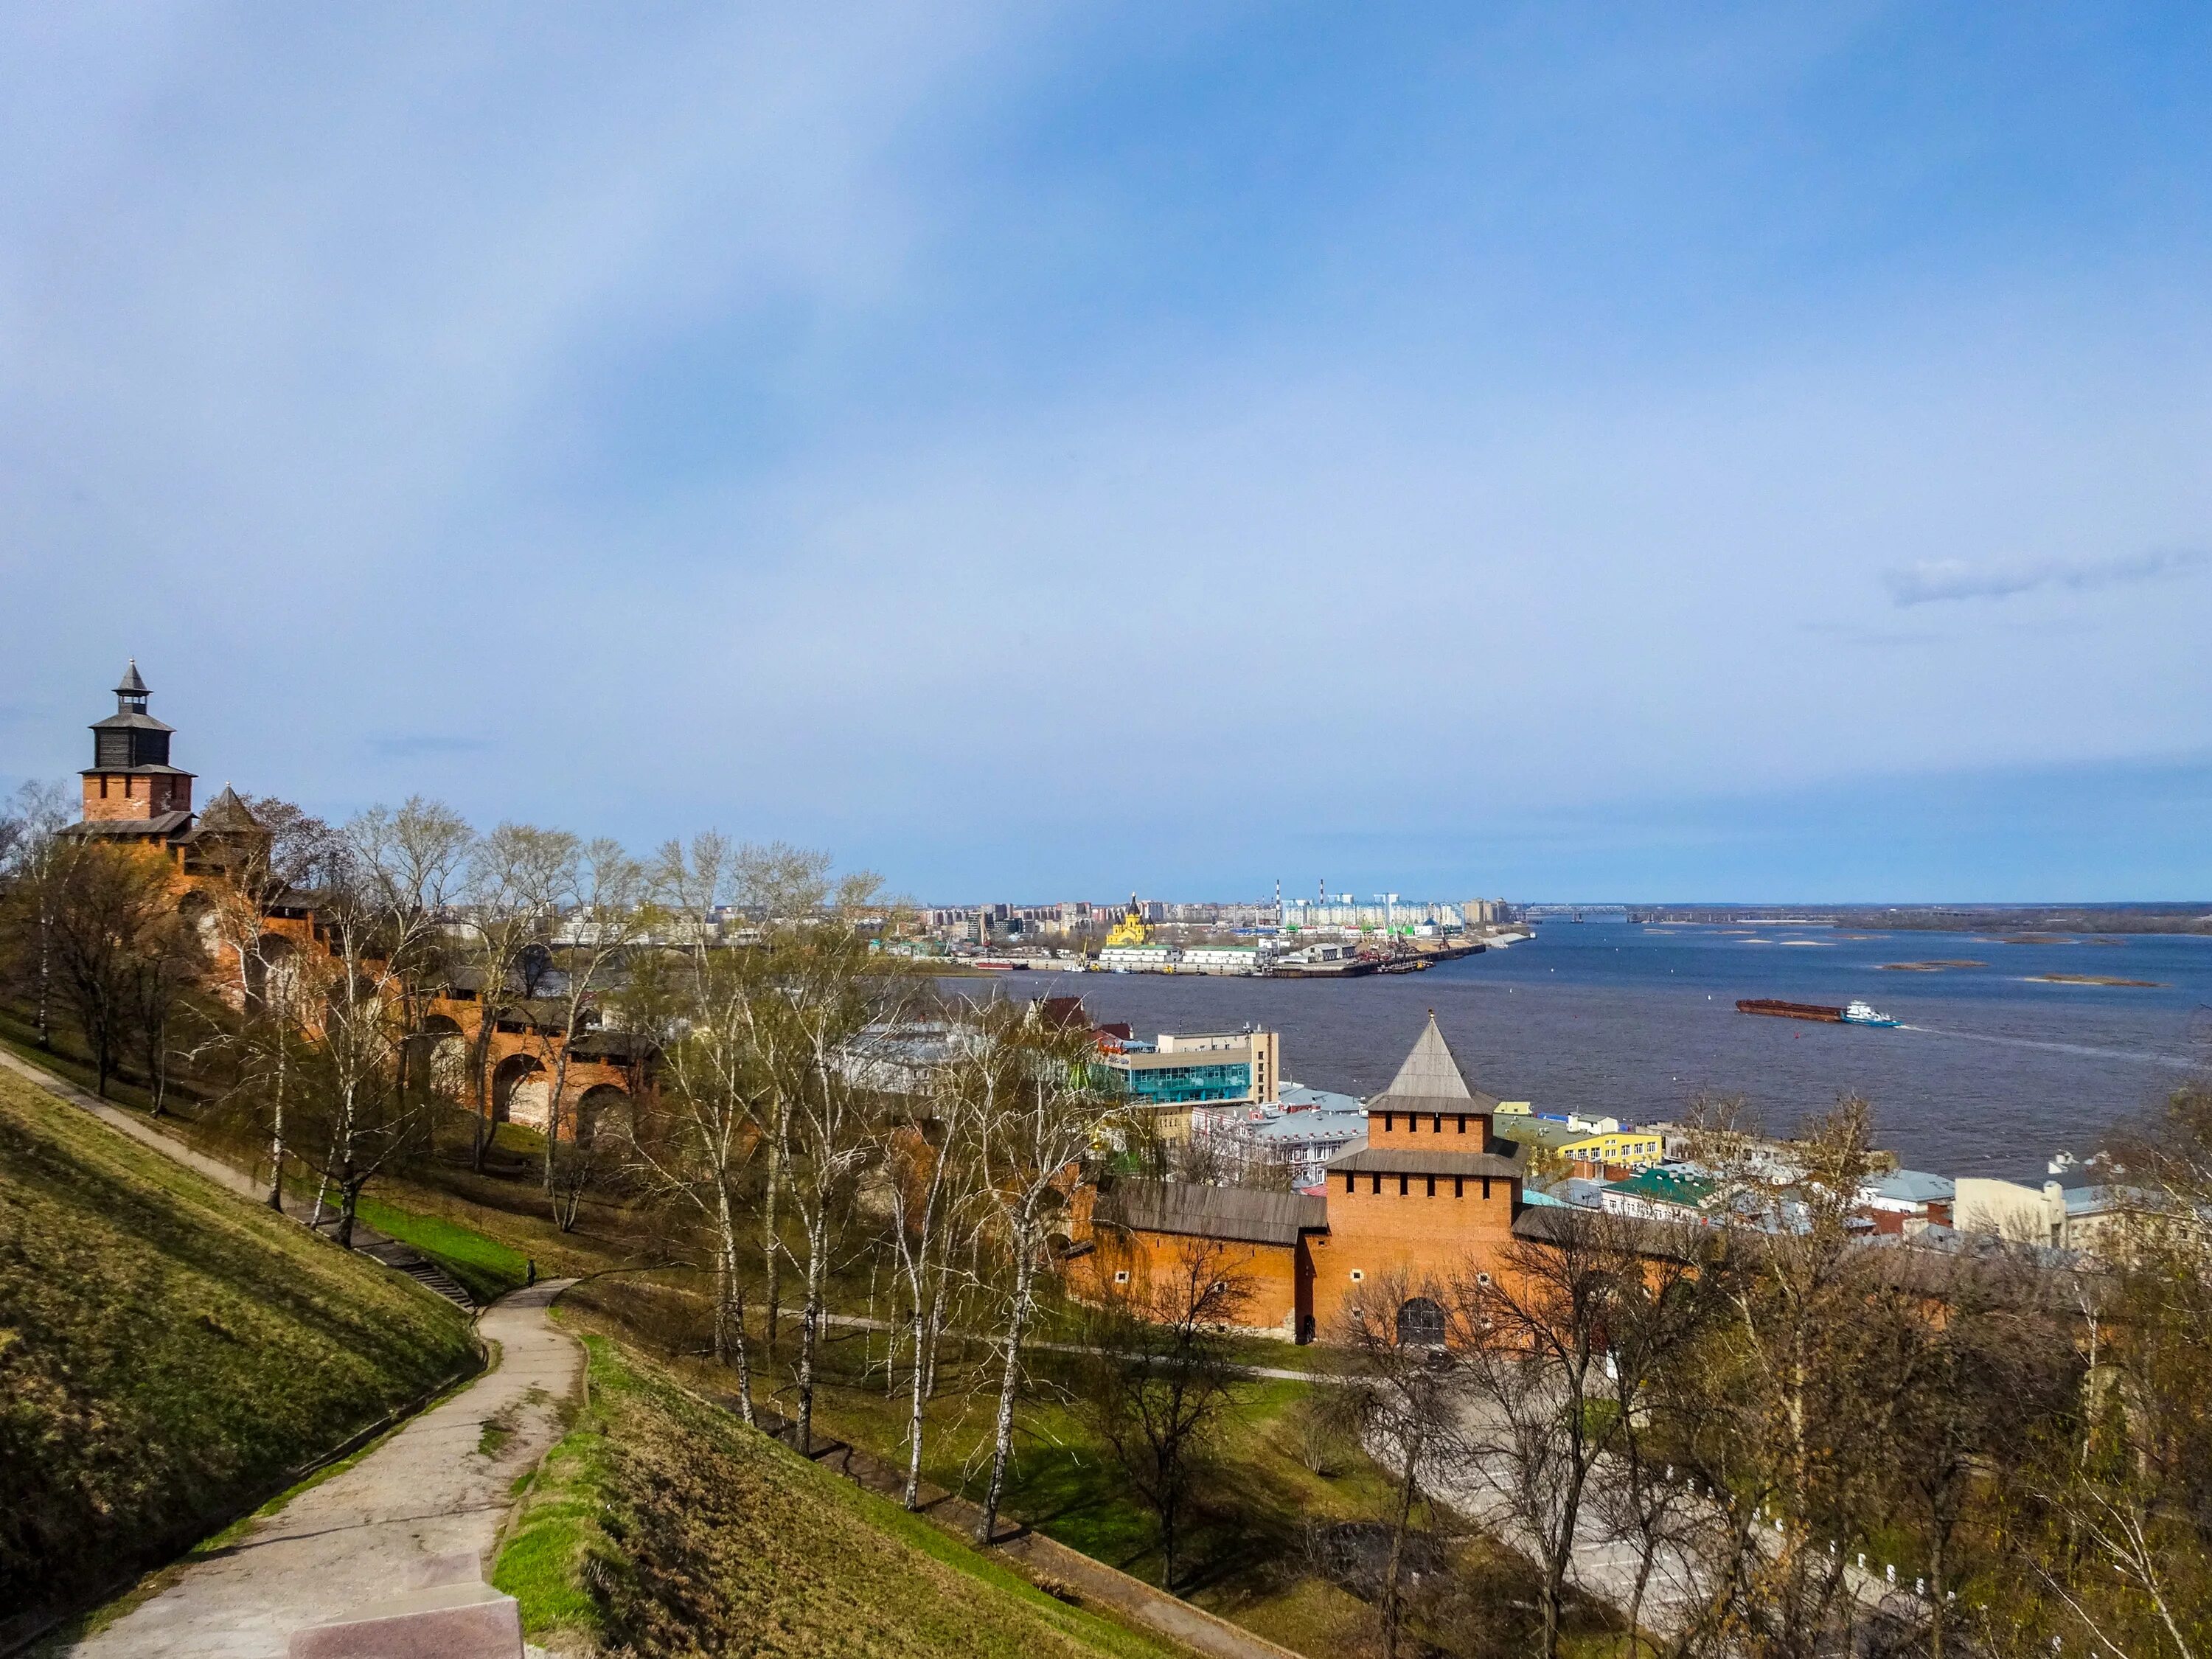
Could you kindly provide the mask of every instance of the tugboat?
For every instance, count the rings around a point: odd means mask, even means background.
[[[1903,1022],[1879,1012],[1863,1000],[1855,1000],[1847,1005],[1841,1016],[1844,1023],[1877,1027],[1899,1027]]]

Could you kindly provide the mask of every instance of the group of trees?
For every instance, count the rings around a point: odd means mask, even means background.
[[[125,1066],[137,1068],[157,1115],[164,1108],[177,1016],[201,976],[202,940],[176,910],[163,868],[115,842],[74,838],[61,833],[70,820],[60,790],[32,784],[19,790],[0,813],[0,974],[28,1017],[39,1047],[52,1048],[58,1020],[66,1020],[82,1038],[102,1097]]]
[[[2094,1263],[2055,1261],[2005,1245],[1947,1252],[1870,1246],[1852,1223],[1852,1198],[1869,1165],[1866,1109],[1849,1100],[1810,1128],[1784,1210],[1777,1214],[1771,1174],[1731,1161],[1732,1134],[1716,1133],[1707,1152],[1726,1193],[1713,1226],[1676,1229],[1564,1208],[1498,1261],[1437,1280],[1371,1279],[1342,1333],[1363,1362],[1351,1395],[1400,1492],[1382,1611],[1385,1651],[1395,1653],[1409,1614],[1399,1562],[1420,1499],[1452,1505],[1520,1550],[1534,1566],[1536,1646],[1552,1659],[1578,1599],[1601,1601],[1669,1655],[1985,1654],[2197,1659],[2212,1649],[2212,1420],[2203,1346],[2212,1267],[2212,1095],[2191,1088],[2121,1159],[2138,1206],[2129,1227]]]

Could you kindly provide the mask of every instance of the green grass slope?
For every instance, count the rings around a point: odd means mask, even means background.
[[[729,1651],[752,1655],[959,1656],[959,1659],[1164,1659],[1175,1650],[1051,1597],[933,1526],[803,1459],[679,1387],[665,1371],[599,1336],[590,1336],[589,1406],[541,1468],[493,1573],[493,1583],[519,1598],[532,1639],[558,1646],[570,1635],[641,1659]]]
[[[0,1072],[0,1615],[72,1603],[132,1571],[157,1564],[267,1497],[295,1470],[473,1363],[470,1325],[456,1309],[362,1258],[349,1255],[204,1180],[15,1077]]]

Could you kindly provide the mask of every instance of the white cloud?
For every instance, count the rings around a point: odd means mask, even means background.
[[[2184,574],[2204,565],[2209,556],[2200,550],[2168,550],[2100,561],[2047,560],[2036,562],[1977,564],[1957,559],[1929,560],[1884,572],[1882,580],[1899,607],[1974,599],[2001,599],[2051,586],[2081,592],[2142,583]]]

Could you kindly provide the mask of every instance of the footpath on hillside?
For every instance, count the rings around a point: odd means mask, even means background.
[[[164,1589],[67,1651],[92,1659],[283,1659],[291,1632],[452,1577],[455,1557],[485,1565],[511,1504],[514,1481],[533,1467],[560,1433],[559,1406],[577,1387],[583,1361],[579,1344],[549,1322],[547,1307],[570,1281],[557,1279],[512,1293],[483,1313],[479,1329],[498,1363],[465,1390],[415,1419],[351,1468],[296,1496],[279,1512],[252,1522],[240,1536],[186,1565]]]

